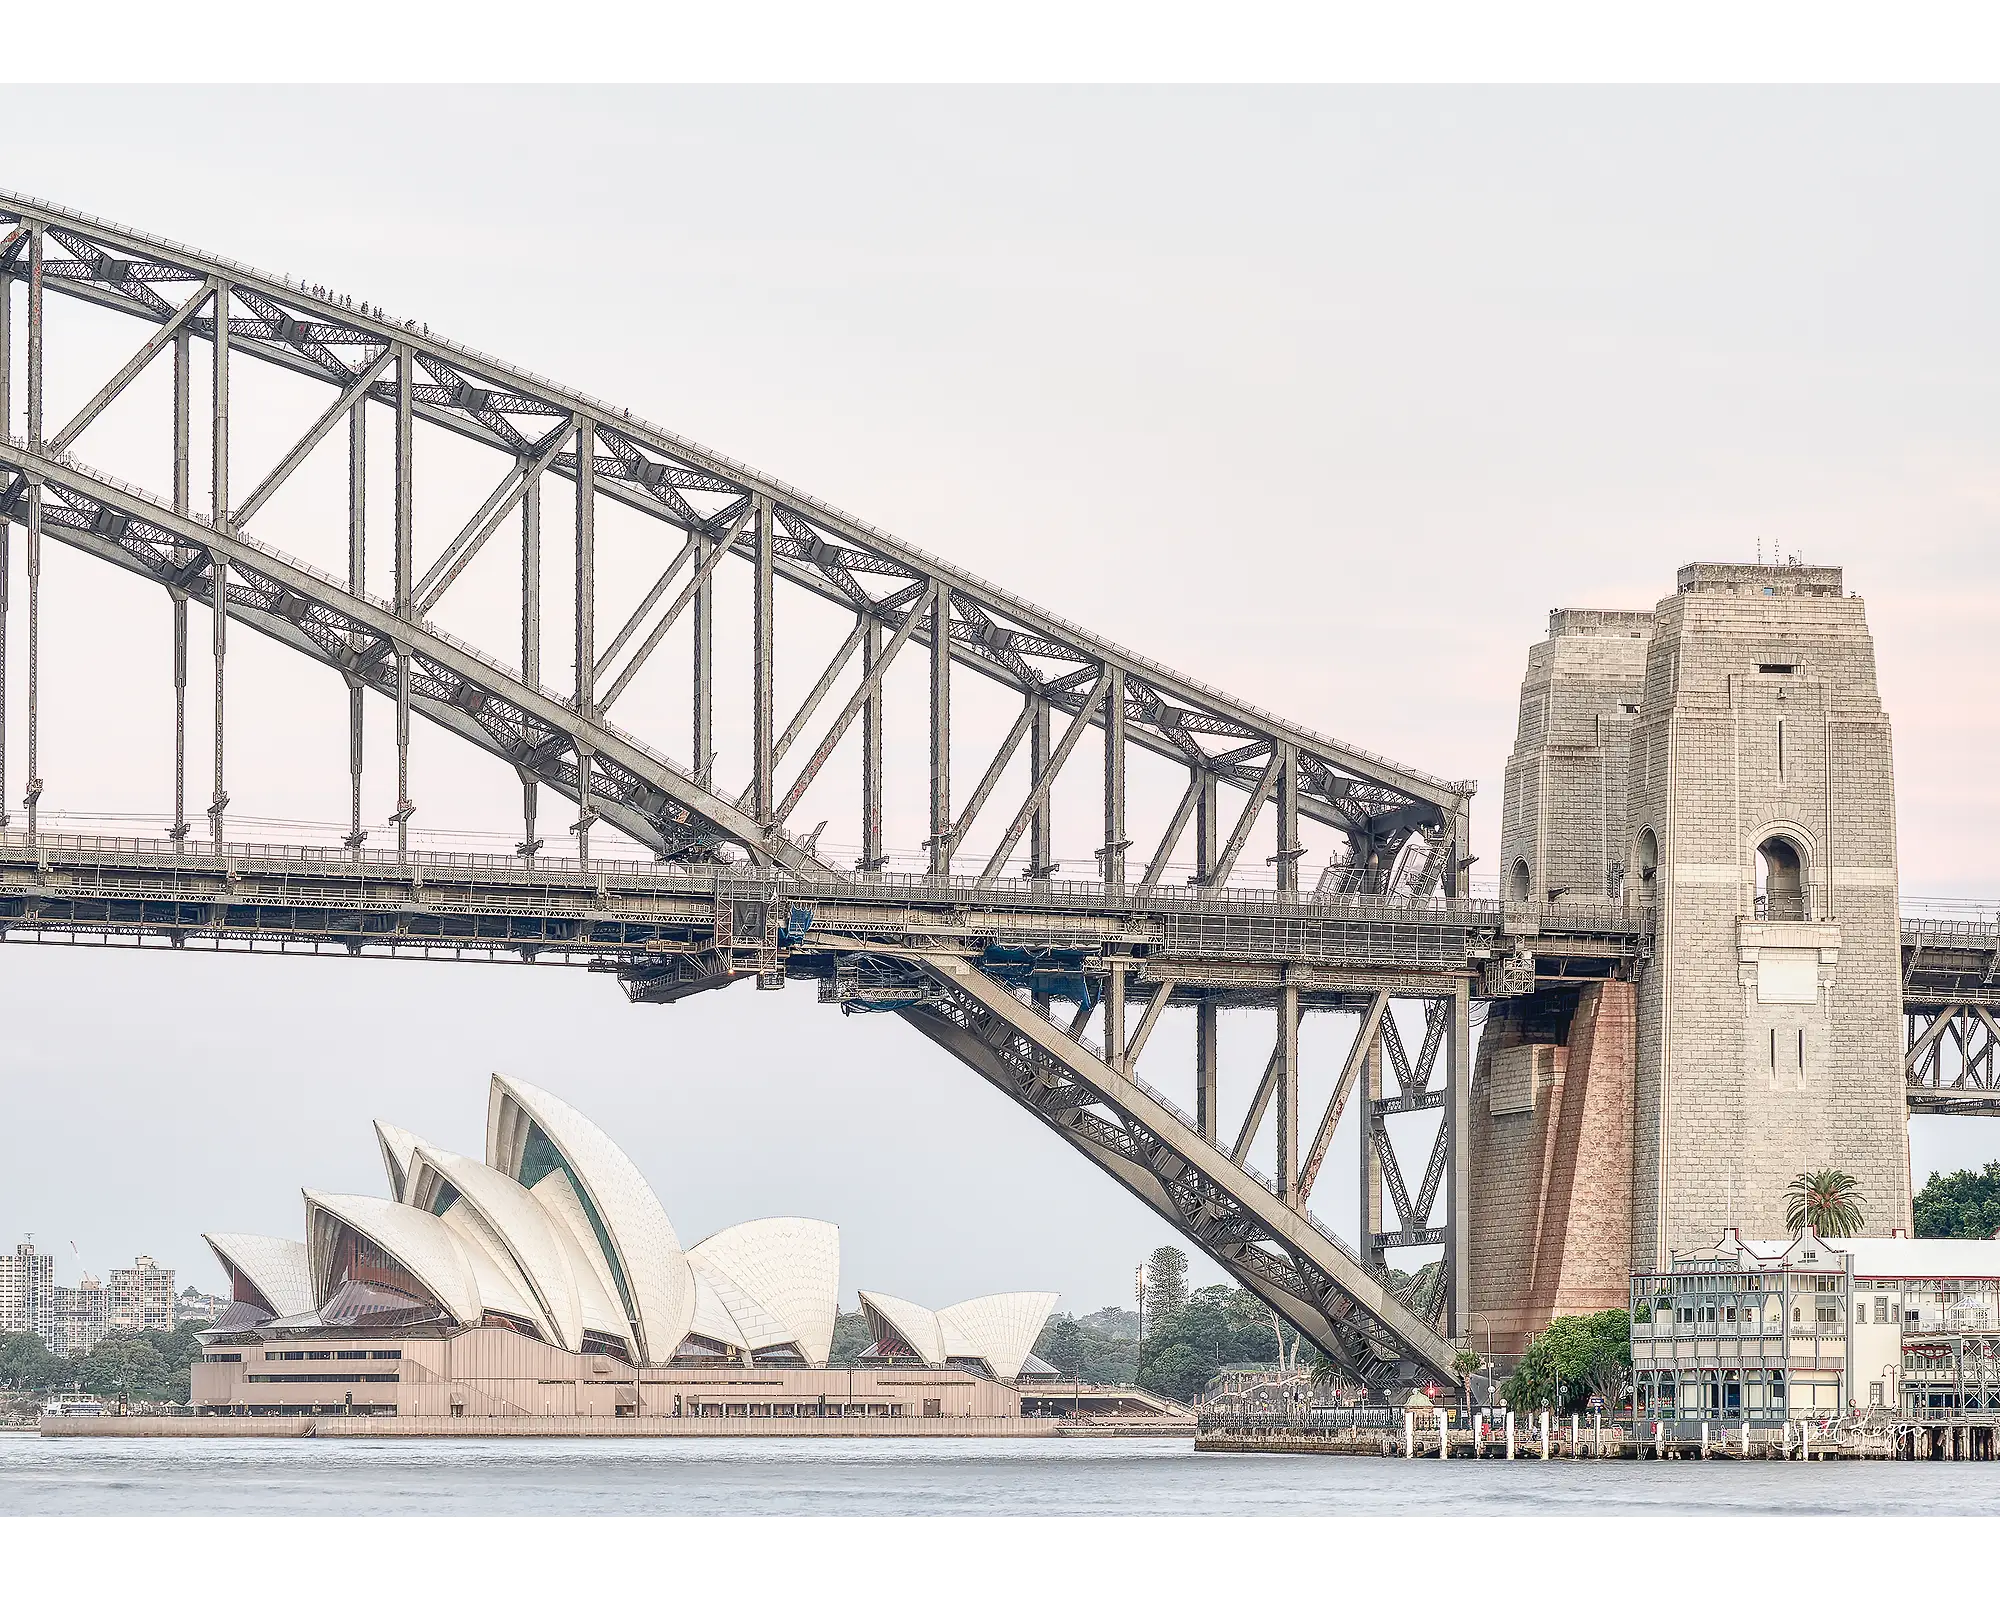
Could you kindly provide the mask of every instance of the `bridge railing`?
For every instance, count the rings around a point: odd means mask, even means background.
[[[263,874],[297,871],[311,875],[410,884],[412,880],[463,879],[575,890],[617,889],[629,893],[727,895],[751,899],[769,896],[894,904],[1068,908],[1131,913],[1162,912],[1318,922],[1380,923],[1448,928],[1498,928],[1503,910],[1497,901],[1428,899],[1360,894],[1316,897],[1248,887],[1160,886],[1146,888],[1058,878],[977,880],[883,873],[845,875],[837,884],[811,883],[746,867],[676,866],[615,855],[591,860],[446,851],[380,851],[248,841],[227,843],[219,854],[207,843],[92,833],[27,832],[0,829],[0,857],[43,868],[85,866],[208,874],[219,864],[253,868]],[[1647,917],[1608,907],[1572,913],[1561,922],[1580,931],[1638,935],[1646,929]]]

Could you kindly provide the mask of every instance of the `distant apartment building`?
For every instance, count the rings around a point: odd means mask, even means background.
[[[138,1256],[132,1268],[113,1269],[110,1274],[109,1295],[109,1318],[111,1326],[123,1329],[157,1329],[171,1331],[175,1322],[175,1271],[170,1268],[161,1268],[150,1256]]]
[[[35,1333],[47,1343],[53,1338],[54,1294],[54,1257],[35,1252],[31,1241],[20,1244],[11,1255],[0,1257],[0,1333]]]
[[[77,1288],[57,1285],[53,1290],[53,1334],[47,1341],[53,1354],[68,1358],[77,1358],[88,1353],[107,1335],[110,1327],[110,1294],[98,1278],[86,1274]]]

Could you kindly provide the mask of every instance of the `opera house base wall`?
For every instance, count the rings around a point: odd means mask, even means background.
[[[482,1327],[456,1333],[331,1330],[244,1333],[215,1340],[192,1366],[190,1403],[199,1416],[354,1418],[443,1421],[576,1419],[627,1420],[916,1419],[1022,1419],[1021,1391],[975,1372],[955,1368],[899,1367],[864,1369],[728,1365],[635,1367],[612,1355],[569,1353],[505,1329]]]
[[[47,1437],[219,1438],[322,1438],[345,1437],[467,1438],[963,1437],[980,1438],[1046,1438],[1145,1431],[1150,1434],[1192,1435],[1193,1423],[1177,1419],[1163,1424],[1073,1422],[1053,1417],[802,1416],[798,1417],[400,1417],[327,1415],[276,1417],[205,1416],[187,1417],[50,1416],[42,1419],[41,1433]]]

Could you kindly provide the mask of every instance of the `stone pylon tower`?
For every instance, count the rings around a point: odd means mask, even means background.
[[[1680,569],[1676,593],[1657,607],[1631,755],[1629,891],[1655,911],[1655,951],[1640,977],[1634,1133],[1633,1244],[1637,1265],[1664,1266],[1672,1252],[1709,1245],[1731,1221],[1750,1237],[1783,1236],[1786,1185],[1805,1168],[1840,1167],[1857,1177],[1868,1232],[1910,1224],[1906,1105],[1902,1067],[1900,942],[1892,750],[1862,600],[1845,594],[1839,567],[1696,564]]]
[[[1627,1271],[1665,1265],[1672,1252],[1708,1246],[1732,1223],[1750,1237],[1783,1235],[1786,1185],[1804,1169],[1839,1166],[1858,1178],[1868,1232],[1909,1225],[1910,1202],[1901,1044],[1901,986],[1892,754],[1862,602],[1845,594],[1838,568],[1692,564],[1654,612],[1558,611],[1531,654],[1505,787],[1500,869],[1509,918],[1531,923],[1559,901],[1606,897],[1653,913],[1655,945],[1633,982],[1593,982],[1496,1000],[1483,1033],[1471,1091],[1471,1335],[1512,1351],[1553,1316],[1625,1305]]]

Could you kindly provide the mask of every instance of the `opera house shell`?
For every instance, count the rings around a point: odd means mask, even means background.
[[[623,1151],[576,1108],[522,1080],[497,1074],[491,1080],[484,1161],[446,1151],[386,1122],[374,1124],[390,1190],[387,1198],[305,1191],[305,1241],[226,1233],[204,1235],[230,1280],[233,1305],[206,1334],[193,1377],[193,1402],[204,1414],[492,1417],[577,1416],[1020,1415],[1010,1384],[1038,1366],[1028,1352],[1057,1299],[1047,1292],[992,1296],[932,1312],[892,1297],[863,1293],[873,1341],[857,1372],[826,1373],[839,1303],[839,1233],[832,1223],[788,1216],[740,1223],[685,1249],[651,1187]]]

